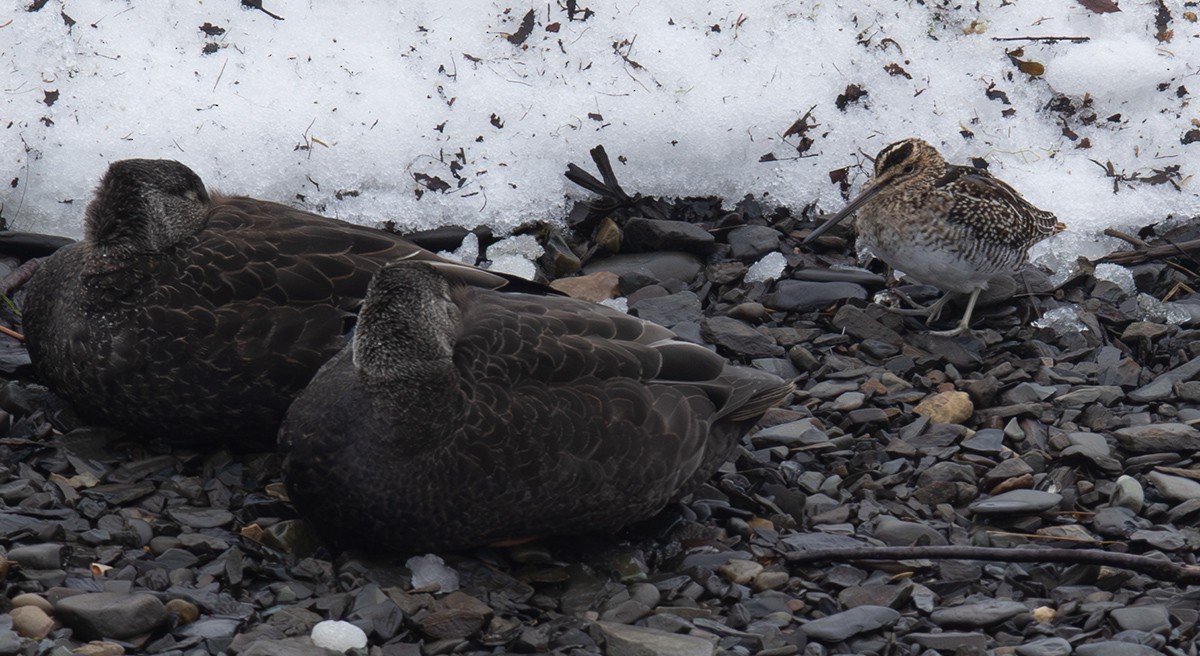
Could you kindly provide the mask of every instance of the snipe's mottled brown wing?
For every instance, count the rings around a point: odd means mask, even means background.
[[[983,242],[998,244],[1016,250],[1024,251],[1037,242],[1062,230],[1065,226],[1057,222],[1055,214],[1040,209],[1030,203],[1009,185],[985,172],[969,167],[948,165],[946,175],[937,183],[951,198],[952,204],[947,217],[949,221],[969,227]]]

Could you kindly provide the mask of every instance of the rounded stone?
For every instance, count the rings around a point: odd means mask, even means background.
[[[177,617],[179,625],[185,625],[196,621],[199,616],[199,611],[196,606],[187,600],[179,599],[174,599],[169,601],[165,605],[165,609],[168,613]]]
[[[99,592],[72,596],[61,599],[54,608],[63,623],[72,628],[80,638],[91,640],[104,638],[125,639],[145,634],[159,626],[168,617],[163,603],[151,594],[130,594]]]
[[[13,608],[32,606],[39,608],[48,614],[52,614],[54,609],[53,604],[40,595],[29,593],[24,593],[13,597],[11,601]]]
[[[43,639],[53,630],[54,620],[43,610],[36,606],[22,606],[14,608],[10,614],[13,629],[22,637],[33,639]]]

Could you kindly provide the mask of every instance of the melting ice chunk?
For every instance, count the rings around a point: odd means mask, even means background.
[[[1128,269],[1119,265],[1108,263],[1103,263],[1096,266],[1093,274],[1096,280],[1105,280],[1113,283],[1117,285],[1128,294],[1132,294],[1136,293],[1136,288],[1134,278],[1132,272]]]
[[[623,312],[628,313],[628,300],[624,297],[617,297],[601,300],[599,303],[606,306]]]
[[[1075,306],[1071,305],[1053,309],[1047,312],[1040,318],[1034,321],[1033,325],[1038,328],[1049,328],[1060,334],[1064,334],[1069,331],[1087,331],[1088,327],[1080,320]]]
[[[527,279],[533,279],[536,274],[536,267],[532,261],[544,254],[543,248],[532,235],[520,235],[505,239],[494,244],[488,248],[488,256],[492,263],[487,268],[491,270],[521,277]]]
[[[447,593],[457,590],[459,586],[459,580],[458,573],[453,569],[446,566],[442,558],[433,554],[428,554],[421,556],[416,556],[406,560],[406,566],[412,573],[411,581],[414,588],[420,589],[429,587],[436,584],[439,592]]]
[[[472,233],[468,233],[464,238],[459,248],[454,251],[443,251],[438,254],[443,257],[460,261],[466,264],[474,266],[478,262],[480,251],[478,238],[476,234]]]
[[[1168,324],[1180,324],[1192,319],[1192,314],[1186,310],[1171,303],[1165,303],[1145,293],[1137,295],[1137,309],[1139,317],[1143,320]]]
[[[777,252],[773,252],[766,255],[749,267],[747,272],[744,277],[744,281],[747,283],[772,281],[778,279],[783,272],[786,266],[786,260],[784,254]]]

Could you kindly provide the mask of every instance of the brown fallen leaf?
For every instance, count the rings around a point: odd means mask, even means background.
[[[1108,13],[1119,12],[1120,9],[1114,0],[1077,0],[1078,3],[1091,11],[1095,13]]]

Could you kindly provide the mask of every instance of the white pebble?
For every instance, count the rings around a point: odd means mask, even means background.
[[[311,639],[316,646],[344,653],[349,650],[365,648],[367,644],[367,636],[360,628],[348,622],[337,620],[326,620],[318,623],[312,628]]]

